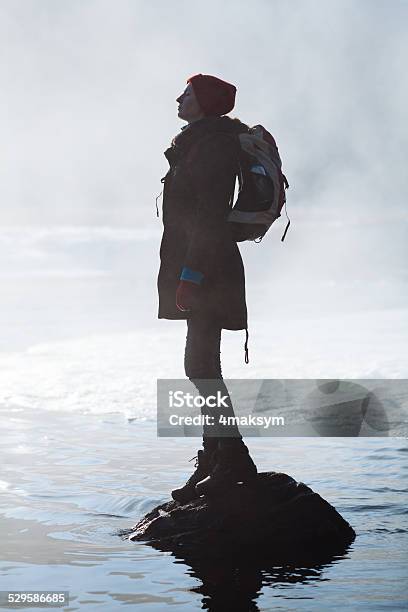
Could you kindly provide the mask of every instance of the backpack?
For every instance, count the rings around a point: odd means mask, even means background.
[[[280,217],[281,211],[286,202],[285,190],[290,186],[281,169],[282,165],[276,142],[272,135],[262,125],[255,125],[246,132],[237,134],[238,146],[238,175],[239,189],[237,199],[233,206],[235,187],[230,201],[231,211],[228,217],[233,237],[238,242],[248,240],[260,242],[274,221]],[[290,224],[287,214],[288,222],[281,240],[284,240]]]
[[[230,206],[231,210],[227,218],[233,238],[236,242],[249,240],[260,242],[274,221],[280,217],[281,211],[286,202],[285,190],[290,186],[281,169],[282,164],[275,140],[271,134],[261,125],[255,125],[247,131],[231,136],[236,140],[239,190],[236,202],[233,205],[235,194],[235,184],[230,200]],[[286,212],[288,221],[281,240],[283,241],[290,225],[289,217]],[[159,217],[157,201],[163,192],[156,197],[156,213]],[[192,156],[194,146],[189,152],[188,159]],[[165,183],[166,175],[160,182]]]

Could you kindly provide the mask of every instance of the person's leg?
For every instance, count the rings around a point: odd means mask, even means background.
[[[215,493],[234,482],[250,480],[256,475],[256,468],[250,456],[234,419],[226,425],[219,422],[220,415],[228,418],[235,416],[228,390],[222,378],[220,358],[221,326],[215,321],[202,316],[194,316],[187,321],[188,328],[185,353],[185,373],[197,388],[201,396],[206,397],[213,395],[217,396],[217,392],[226,397],[227,407],[221,408],[204,405],[201,412],[213,418],[214,425],[204,426],[203,437],[203,443],[204,451],[199,451],[197,469],[183,488],[173,491],[173,497],[179,501],[184,500],[188,497],[193,498],[198,494]]]
[[[187,332],[184,362],[186,376],[192,381],[197,374],[198,378],[209,378],[221,376],[219,358],[221,330],[218,326],[212,325],[200,318],[195,317],[192,324],[192,319],[187,319]],[[183,486],[172,490],[172,498],[182,503],[186,503],[198,497],[194,486],[208,475],[213,467],[212,460],[218,444],[218,440],[208,428],[204,426],[203,437],[203,450],[198,450],[194,472]]]
[[[212,395],[216,395],[218,390],[228,397],[228,406],[225,410],[230,417],[234,415],[230,398],[222,377],[220,358],[221,326],[217,322],[207,317],[197,315],[187,320],[187,333],[184,360],[185,371],[186,375],[193,383],[203,398]],[[214,425],[203,425],[203,450],[198,451],[197,456],[196,469],[185,485],[172,491],[173,498],[177,501],[185,503],[196,497],[195,485],[208,476],[214,466],[215,454],[218,448],[219,436],[218,415],[217,409],[208,407],[204,405],[201,409],[202,414],[214,417]],[[229,435],[241,438],[237,427],[230,426]]]
[[[185,358],[185,374],[193,383],[202,397],[206,398],[219,395],[224,398],[226,405],[221,407],[204,405],[201,410],[202,414],[211,418],[211,425],[204,425],[203,438],[206,443],[213,446],[217,446],[218,438],[234,438],[243,439],[235,422],[235,417],[230,395],[222,377],[220,355],[221,333],[221,327],[218,322],[208,317],[197,316],[190,318],[187,322],[188,330],[186,339]],[[232,420],[224,425],[220,420],[221,415]]]

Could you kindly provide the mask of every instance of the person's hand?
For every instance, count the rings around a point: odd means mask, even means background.
[[[179,310],[183,312],[189,311],[196,305],[199,298],[200,285],[194,282],[185,280],[180,280],[176,292],[176,305]]]

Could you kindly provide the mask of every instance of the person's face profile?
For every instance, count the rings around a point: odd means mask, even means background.
[[[195,95],[195,92],[190,82],[187,86],[181,95],[176,99],[179,105],[178,112],[178,116],[182,119],[189,121],[194,119],[202,114],[202,110]]]

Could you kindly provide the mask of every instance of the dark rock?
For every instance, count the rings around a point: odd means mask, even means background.
[[[191,559],[195,558],[235,556],[260,559],[290,562],[309,561],[343,553],[356,536],[354,530],[330,504],[307,486],[282,473],[267,472],[258,474],[257,480],[252,486],[238,485],[227,489],[224,494],[216,498],[203,497],[184,505],[170,501],[159,506],[150,512],[131,529],[124,531],[118,535],[126,536],[132,541],[146,542],[158,549],[180,554]]]

